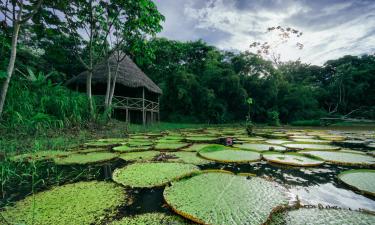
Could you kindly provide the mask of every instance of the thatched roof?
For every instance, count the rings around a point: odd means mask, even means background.
[[[136,88],[143,87],[153,93],[162,94],[162,90],[136,65],[127,55],[119,64],[119,68],[116,83],[121,84],[127,87]],[[106,61],[106,59],[94,67],[93,72],[92,83],[94,84],[101,83],[106,84],[107,80],[108,68]],[[85,84],[88,72],[86,71],[69,80],[65,85],[70,85],[76,83],[81,84]],[[111,68],[111,73],[113,77],[116,69],[117,61],[117,55],[112,55],[109,59],[110,64]]]

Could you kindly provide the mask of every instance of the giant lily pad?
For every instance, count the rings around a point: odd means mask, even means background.
[[[288,149],[297,150],[339,150],[340,148],[341,147],[331,145],[315,144],[301,144],[287,143],[282,145],[288,148]]]
[[[150,147],[152,146],[132,146],[132,147],[125,145],[121,145],[123,146],[118,146],[113,148],[114,151],[123,152],[131,152],[142,151],[146,151],[152,148]]]
[[[93,152],[85,154],[79,153],[71,154],[65,157],[54,158],[54,162],[57,164],[62,165],[83,164],[88,164],[104,162],[117,158],[118,155],[114,153],[106,152]]]
[[[223,162],[228,163],[233,162],[242,163],[258,161],[261,159],[261,155],[258,152],[240,150],[227,147],[220,145],[212,145],[204,148],[198,153],[200,156],[206,159],[213,160],[219,162]]]
[[[294,141],[292,142],[298,142],[298,144],[302,144],[300,143],[307,144],[328,144],[332,141],[325,140],[313,139],[306,139],[296,138],[291,139]]]
[[[197,165],[201,165],[211,163],[212,161],[207,160],[198,156],[196,152],[172,152],[167,155],[169,155],[177,157],[177,158],[169,160],[169,161],[180,162]]]
[[[173,143],[160,143],[156,144],[154,148],[157,150],[177,150],[185,147],[189,145],[190,144],[184,143],[175,142]]]
[[[278,145],[286,143],[290,143],[291,141],[283,139],[271,139],[264,141],[269,144],[276,145]]]
[[[191,136],[186,138],[186,141],[193,142],[202,142],[204,143],[217,141],[218,139],[217,137],[207,136]]]
[[[336,225],[351,224],[366,225],[375,224],[375,216],[371,214],[363,212],[343,209],[323,208],[324,209],[314,208],[301,208],[294,210],[288,211],[281,213],[277,213],[273,215],[271,221],[270,225],[314,225],[327,225],[325,224]]]
[[[6,208],[1,213],[5,220],[10,224],[52,224],[97,224],[100,219],[109,216],[113,216],[116,212],[116,208],[126,202],[127,197],[122,188],[112,183],[92,181],[94,182],[83,182],[75,183],[53,188],[53,189],[30,196],[16,203],[14,206]]]
[[[12,161],[36,161],[54,159],[52,158],[66,156],[73,153],[66,151],[38,151],[36,152],[26,153],[24,154],[13,156],[10,158]]]
[[[186,148],[182,149],[183,151],[192,152],[197,152],[204,148],[205,147],[212,145],[210,144],[192,144],[192,145]]]
[[[113,221],[115,222],[110,223],[110,225],[186,225],[190,224],[180,217],[175,215],[169,215],[162,213],[147,213],[145,214],[138,215],[131,217],[125,217],[118,221]]]
[[[142,188],[147,188],[159,186],[163,186],[172,181],[176,179],[184,177],[190,175],[195,172],[199,172],[199,168],[194,165],[181,163],[137,163],[129,165],[123,168],[116,169],[113,174],[113,180],[116,182],[126,186]]]
[[[175,212],[189,219],[201,224],[224,224],[228,225],[247,224],[262,224],[266,222],[272,211],[276,208],[288,203],[286,196],[274,183],[258,177],[251,178],[244,176],[238,176],[227,173],[218,173],[212,172],[198,175],[191,178],[172,183],[172,186],[168,187],[164,190],[164,199]]]
[[[373,195],[375,196],[375,170],[371,170],[360,169],[356,170],[352,170],[343,172],[338,175],[338,177],[341,181],[354,188],[368,194]]]
[[[340,141],[345,140],[345,137],[344,136],[330,135],[320,135],[319,138],[324,140],[335,141]]]
[[[118,157],[126,161],[149,161],[153,159],[161,153],[158,151],[144,151],[142,152],[131,152],[124,154],[122,154]]]
[[[85,142],[85,146],[90,147],[111,147],[115,146],[120,145],[120,142],[114,141],[116,142],[112,142],[98,141],[94,141],[86,143]]]
[[[268,161],[274,163],[284,164],[294,166],[316,166],[320,165],[324,163],[324,161],[314,159],[306,157],[300,154],[290,153],[280,154],[282,153],[265,153],[267,154],[263,154],[263,158]]]
[[[309,155],[320,158],[328,162],[335,163],[333,164],[348,165],[374,165],[375,163],[375,158],[368,155],[345,152],[337,151],[303,151],[299,152],[301,153]]]
[[[261,151],[259,152],[268,151],[284,151],[287,149],[284,147],[275,145],[261,144],[252,144],[248,143],[250,144],[239,144],[234,145],[234,147],[246,150]]]
[[[145,139],[129,139],[128,142],[122,144],[125,144],[131,147],[139,147],[150,146],[154,144],[151,140]]]

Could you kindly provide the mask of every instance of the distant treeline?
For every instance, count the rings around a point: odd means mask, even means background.
[[[350,115],[351,117],[375,119],[375,55],[347,56],[326,62],[323,66],[308,65],[299,61],[287,62],[277,65],[249,52],[237,53],[222,51],[201,41],[189,42],[174,41],[163,38],[153,38],[144,45],[147,50],[130,55],[151,79],[160,86],[164,93],[161,98],[161,116],[164,121],[218,123],[243,121],[248,111],[246,99],[252,97],[254,103],[251,110],[252,119],[256,122],[274,123],[279,119],[283,124],[301,120],[311,120],[330,115],[335,116]],[[83,94],[75,94],[63,87],[63,82],[85,70],[75,57],[72,48],[72,39],[54,32],[47,32],[34,27],[31,31],[26,28],[22,32],[33,34],[24,36],[19,41],[15,78],[11,81],[9,97],[6,104],[3,124],[16,126],[28,122],[33,127],[46,121],[52,121],[51,124],[80,123],[89,119],[88,112]],[[5,71],[9,52],[9,38],[3,31],[2,39],[0,72]]]

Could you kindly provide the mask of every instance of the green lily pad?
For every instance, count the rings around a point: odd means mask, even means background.
[[[280,154],[282,153],[276,153],[268,154],[270,153],[265,153],[264,155],[263,153],[263,158],[268,161],[274,163],[284,164],[294,166],[316,166],[320,165],[324,163],[324,161],[309,158],[304,156],[300,154],[290,153]]]
[[[317,157],[324,160],[325,161],[341,165],[374,165],[375,163],[375,158],[368,155],[345,152],[339,151],[300,151],[300,153],[312,156]]]
[[[289,138],[294,139],[314,139],[315,137],[314,136],[304,135],[293,135],[289,136]]]
[[[338,178],[343,182],[357,190],[361,191],[367,194],[374,195],[375,197],[375,170],[356,169],[358,170],[351,170],[343,172],[338,175]]]
[[[141,188],[148,188],[152,187],[163,186],[172,181],[192,174],[199,171],[199,168],[194,165],[181,163],[136,163],[130,165],[123,168],[116,169],[113,174],[113,180],[116,182],[126,186]]]
[[[12,158],[9,158],[13,161],[37,161],[53,159],[53,158],[58,157],[66,156],[70,154],[72,154],[72,152],[66,151],[56,151],[50,150],[52,151],[40,151],[22,154],[10,157]]]
[[[210,144],[193,144],[191,145],[186,148],[181,149],[181,150],[189,152],[197,152],[204,148],[205,147],[212,145]]]
[[[218,138],[217,137],[207,136],[196,136],[192,137],[188,137],[187,136],[186,141],[191,142],[213,142],[218,140]]]
[[[137,139],[129,139],[128,142],[122,143],[125,144],[131,147],[137,147],[150,146],[154,144],[151,140]]]
[[[138,215],[131,217],[125,217],[118,221],[114,221],[108,225],[187,225],[192,224],[187,222],[182,218],[178,216],[174,215],[169,215],[162,213],[148,213],[144,214]]]
[[[65,157],[54,158],[54,162],[57,164],[61,165],[84,164],[88,164],[99,163],[109,161],[114,159],[118,157],[118,155],[114,153],[106,152],[93,152],[85,154],[79,153],[71,154]]]
[[[248,224],[262,224],[266,222],[272,211],[276,208],[287,204],[288,200],[284,192],[277,188],[275,183],[257,177],[251,178],[244,176],[238,176],[227,173],[219,173],[212,172],[201,174],[193,177],[175,182],[170,186],[165,188],[163,195],[166,202],[175,212],[195,222],[202,224],[223,224],[227,225]]]
[[[282,144],[289,149],[294,150],[339,150],[340,148],[341,147],[331,145],[315,144],[304,144],[286,143],[288,144]]]
[[[375,142],[374,142],[367,144],[366,147],[368,148],[375,149]]]
[[[275,145],[261,144],[253,144],[247,143],[249,144],[237,144],[233,146],[233,147],[245,150],[260,151],[260,152],[267,151],[284,151],[287,149],[284,147]]]
[[[229,163],[233,162],[240,163],[244,163],[258,161],[261,159],[261,155],[258,152],[240,150],[227,147],[220,145],[211,145],[204,148],[200,151],[198,152],[199,156],[200,156],[206,159],[215,161],[220,162]]]
[[[196,152],[172,152],[167,154],[170,155],[177,157],[176,159],[171,159],[167,161],[169,161],[186,163],[191,164],[198,165],[202,165],[211,163],[212,161],[207,160],[198,156]]]
[[[302,144],[300,143],[307,144],[328,144],[332,141],[325,140],[313,139],[307,139],[293,138],[292,141],[294,142],[298,142],[298,144]]]
[[[160,143],[156,144],[154,148],[157,150],[177,150],[188,146],[190,144],[184,143],[180,143],[177,142],[173,143]]]
[[[343,209],[333,209],[325,208],[321,209],[317,208],[300,208],[300,209],[288,211],[281,213],[277,213],[272,216],[270,225],[324,225],[328,224],[331,225],[356,224],[360,225],[371,224],[375,224],[375,216],[371,214],[363,212]]]
[[[335,141],[340,141],[345,140],[345,137],[344,136],[330,135],[320,135],[319,138],[324,140]]]
[[[71,151],[73,153],[84,153],[97,152],[106,151],[109,149],[103,148],[84,148],[80,149],[77,150]]]
[[[146,151],[152,148],[150,147],[152,146],[135,146],[131,147],[126,145],[121,145],[123,146],[118,146],[113,148],[114,151],[121,152],[131,152],[142,151]]]
[[[125,138],[106,138],[102,139],[99,139],[98,142],[102,142],[115,143],[120,144],[118,143],[124,142],[128,139]]]
[[[67,224],[96,224],[105,217],[110,217],[115,215],[117,207],[126,203],[127,196],[122,188],[113,183],[91,181],[93,182],[80,182],[57,187],[47,191],[41,192],[17,202],[14,206],[5,208],[1,213],[5,220],[10,224]]]
[[[265,138],[257,137],[238,137],[237,140],[242,141],[253,142],[257,142],[265,140],[263,139]]]
[[[144,151],[142,152],[131,152],[124,154],[122,154],[118,157],[126,161],[138,161],[136,162],[145,161],[150,161],[160,154],[160,152],[158,151]]]
[[[286,143],[290,143],[291,141],[283,139],[268,139],[270,140],[266,140],[265,142],[272,145],[278,145]]]
[[[118,142],[110,142],[98,141],[95,141],[91,142],[85,143],[85,146],[90,147],[111,147],[116,146],[121,144]]]

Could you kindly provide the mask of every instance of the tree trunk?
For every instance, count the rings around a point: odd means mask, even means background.
[[[111,85],[111,69],[109,59],[107,61],[108,74],[107,75],[107,85],[105,99],[105,109],[108,110],[110,105],[110,101]]]
[[[0,119],[2,118],[3,110],[7,93],[10,81],[13,74],[16,57],[17,49],[18,36],[20,28],[20,24],[17,22],[15,22],[14,25],[12,40],[11,49],[11,53],[9,62],[7,70],[7,77],[2,86],[1,92],[0,103]]]
[[[92,92],[91,88],[92,74],[93,74],[92,67],[88,72],[88,74],[86,82],[86,88],[87,96],[89,101],[89,105],[90,113],[93,115],[94,112],[93,111]]]
[[[112,102],[114,94],[116,83],[117,78],[118,74],[119,66],[119,61],[116,66],[116,69],[114,77],[112,81],[111,92],[110,90],[109,106],[113,105],[112,104]]]

